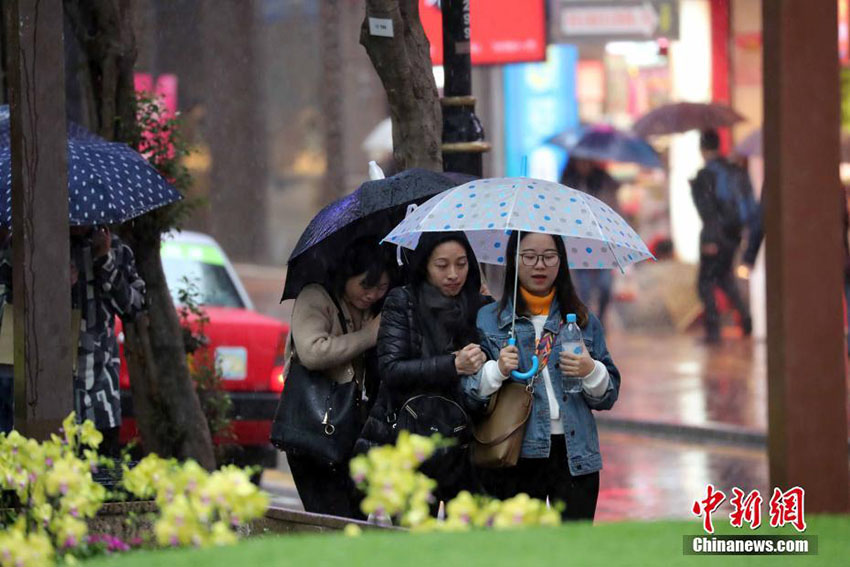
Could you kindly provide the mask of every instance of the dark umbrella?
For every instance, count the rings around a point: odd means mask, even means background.
[[[125,144],[109,142],[93,134],[79,125],[69,122],[67,147],[68,169],[69,216],[70,225],[118,224],[157,208],[180,200],[182,196],[148,162],[143,156]],[[12,216],[11,205],[11,151],[8,130],[8,106],[5,112],[5,120],[0,106],[0,224],[10,225]]]
[[[645,167],[656,168],[663,167],[656,151],[645,140],[609,127],[597,127],[587,131],[569,151],[571,157],[602,161],[612,161],[637,164]]]
[[[713,103],[695,103],[681,102],[662,106],[649,112],[643,116],[635,123],[633,130],[637,135],[643,137],[686,132],[692,130],[698,130],[713,129],[730,126],[745,119],[731,108],[725,105]]]
[[[84,127],[72,121],[67,121],[66,126],[68,140],[79,140],[104,141],[104,140]],[[0,146],[6,147],[11,145],[10,116],[9,105],[0,105]]]
[[[466,175],[453,173],[438,173],[421,169],[410,169],[388,178],[365,182],[354,192],[326,206],[311,221],[301,236],[288,260],[285,287],[281,300],[294,299],[305,285],[318,282],[327,283],[329,273],[349,243],[361,236],[374,235],[376,243],[405,217],[407,205],[420,202],[445,190],[474,178]]]
[[[569,128],[557,134],[546,139],[544,142],[558,146],[568,151],[572,149],[576,145],[588,128],[586,124],[580,124],[574,127]]]

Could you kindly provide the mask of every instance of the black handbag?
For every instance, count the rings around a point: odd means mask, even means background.
[[[338,464],[346,461],[350,458],[364,419],[359,386],[355,380],[340,384],[330,379],[322,372],[309,370],[298,361],[296,351],[293,355],[272,425],[270,439],[273,445],[291,455],[307,456],[328,464]],[[343,333],[348,331],[342,311],[335,297],[329,293],[337,310]]]
[[[469,462],[468,453],[472,435],[471,423],[467,413],[459,404],[448,398],[437,394],[420,394],[406,400],[397,414],[395,432],[406,430],[413,434],[429,437],[436,434],[440,435],[444,441],[449,441],[448,445],[438,447],[432,455],[419,466],[419,471],[438,482],[438,485],[451,491],[450,487],[464,487]]]
[[[429,437],[438,433],[443,439],[454,439],[460,447],[467,446],[471,438],[471,422],[465,410],[457,403],[441,395],[427,394],[420,394],[407,399],[398,412],[396,420],[396,426],[398,430],[406,430],[414,434]]]

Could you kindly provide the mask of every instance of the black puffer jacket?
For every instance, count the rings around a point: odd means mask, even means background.
[[[391,291],[385,300],[377,345],[381,382],[377,398],[354,452],[364,452],[374,446],[395,442],[394,420],[396,411],[412,396],[425,393],[442,395],[457,402],[473,415],[483,410],[463,395],[459,376],[455,367],[455,354],[424,356],[423,331],[418,318],[414,295],[408,285]],[[482,304],[487,302],[482,297]]]
[[[428,357],[424,356],[423,330],[418,320],[413,292],[406,286],[391,291],[386,300],[382,312],[382,320],[377,342],[378,360],[382,382],[388,389],[396,402],[401,402],[413,395],[425,392],[432,393],[441,392],[451,394],[459,383],[459,375],[455,369],[455,354],[442,354]]]

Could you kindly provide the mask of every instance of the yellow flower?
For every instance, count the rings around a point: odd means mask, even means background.
[[[103,439],[103,435],[96,428],[93,422],[86,420],[82,425],[80,429],[80,439],[82,444],[96,449],[101,443]]]
[[[44,567],[53,563],[53,548],[47,536],[40,532],[25,534],[24,529],[19,527],[0,532],[0,567]]]
[[[216,522],[212,527],[211,532],[210,543],[216,546],[231,545],[237,542],[237,536],[227,525],[222,522]]]

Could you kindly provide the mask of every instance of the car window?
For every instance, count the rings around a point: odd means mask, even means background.
[[[162,261],[167,283],[174,303],[179,303],[179,291],[186,287],[186,280],[194,283],[199,294],[198,301],[201,305],[241,308],[245,307],[225,265],[224,257],[217,247],[206,244],[195,244],[175,242],[166,242],[162,248]]]

